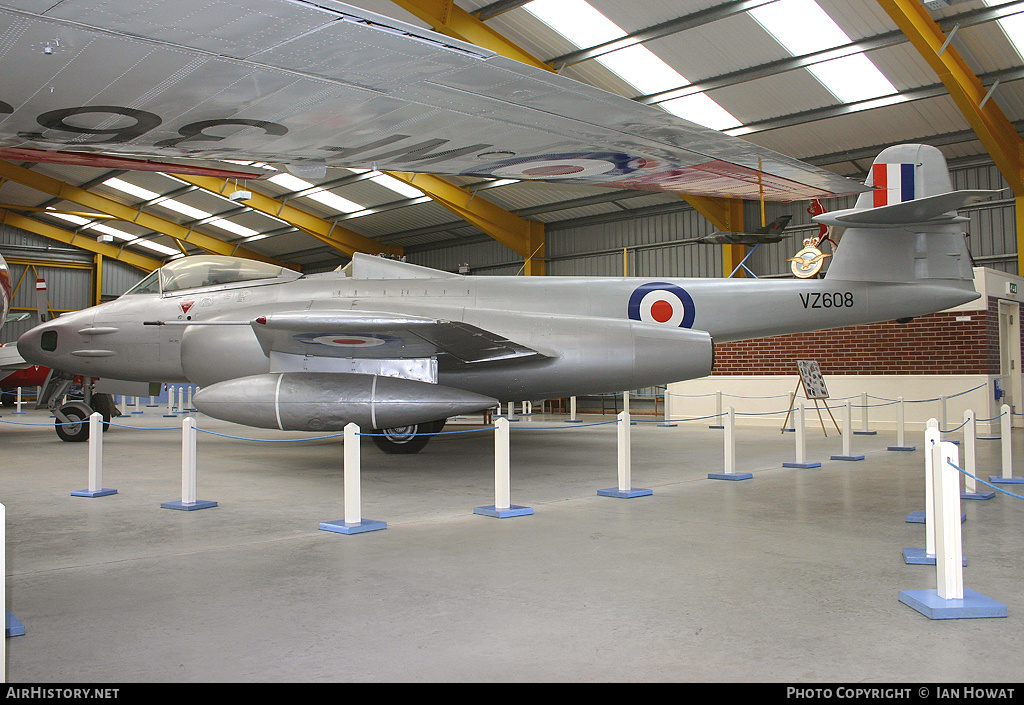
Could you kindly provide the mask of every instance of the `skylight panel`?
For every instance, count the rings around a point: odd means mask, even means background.
[[[820,51],[851,43],[851,39],[814,0],[778,0],[750,10],[749,14],[791,54],[798,56]],[[897,93],[896,89],[863,52],[849,56],[809,65],[808,69],[841,103],[849,103]]]
[[[579,48],[590,47],[627,36],[626,32],[584,0],[534,0],[523,7]],[[601,55],[595,59],[631,85],[641,94],[650,94],[686,85],[689,81],[641,43]],[[737,127],[742,123],[704,93],[659,103],[666,110],[684,119],[718,130]]]
[[[1024,57],[1024,14],[1018,13],[997,20],[997,24],[1001,28],[1016,51],[1022,57]],[[984,0],[984,4],[991,7],[1003,4],[1005,0]]]
[[[325,190],[311,192],[302,195],[342,213],[349,213],[362,210],[364,206]],[[315,185],[293,175],[282,172],[267,180],[294,192],[315,188]]]

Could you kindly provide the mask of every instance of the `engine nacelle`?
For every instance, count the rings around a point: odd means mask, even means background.
[[[300,431],[342,430],[347,423],[354,423],[365,429],[392,428],[442,419],[461,414],[476,412],[498,405],[496,399],[459,389],[409,379],[362,374],[305,372],[281,372],[255,375],[223,381],[204,388],[195,394],[193,402],[198,410],[215,418],[255,427]]]

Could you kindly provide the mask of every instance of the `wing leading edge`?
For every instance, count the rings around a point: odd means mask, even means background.
[[[445,174],[559,181],[729,197],[795,200],[864,191],[862,185],[753,144],[686,121],[665,112],[404,23],[331,1],[247,0],[214,4],[192,0],[172,5],[111,0],[65,0],[60,3],[0,0],[0,35],[6,34],[5,81],[0,90],[0,147],[164,159],[238,159],[288,163],[309,168],[344,166]]]

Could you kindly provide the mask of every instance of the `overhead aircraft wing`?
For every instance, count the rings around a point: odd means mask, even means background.
[[[440,369],[462,368],[482,363],[545,357],[537,351],[475,326],[461,322],[379,312],[357,311],[302,311],[280,312],[257,318],[251,325],[265,353],[272,358],[273,353],[314,357],[396,359],[404,359],[437,357]]]
[[[321,173],[328,166],[584,183],[729,197],[794,200],[860,192],[864,186],[778,153],[561,76],[508,59],[472,45],[331,0],[236,0],[220,3],[194,0],[160,3],[131,0],[0,0],[0,32],[4,74],[0,89],[0,147],[49,151],[51,159],[121,156],[147,160],[222,159],[284,163],[297,173]]]

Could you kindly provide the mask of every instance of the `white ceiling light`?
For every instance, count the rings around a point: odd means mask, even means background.
[[[851,43],[851,39],[814,0],[778,0],[750,10],[749,14],[792,55],[799,56]],[[897,93],[896,89],[863,52],[852,55],[811,65],[807,68],[841,103],[849,103]]]
[[[590,47],[627,36],[625,31],[584,0],[534,0],[523,7],[579,48]],[[595,59],[625,80],[642,94],[650,94],[686,85],[689,81],[646,47],[638,44],[599,56]],[[703,92],[689,96],[659,103],[662,108],[684,119],[718,130],[738,127],[742,123]]]

